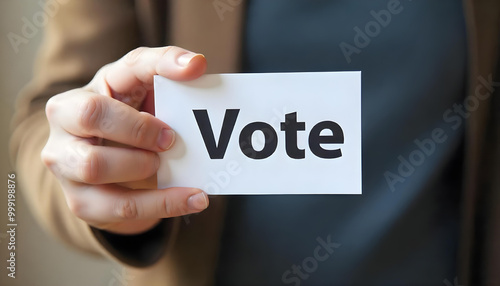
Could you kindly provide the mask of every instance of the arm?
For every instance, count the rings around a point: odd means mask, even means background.
[[[142,78],[131,85],[121,79],[135,77],[139,74],[146,75],[145,82],[153,75],[143,72],[155,70],[145,64],[125,64],[135,53],[101,69],[90,83],[82,88],[104,64],[114,61],[139,44],[133,4],[122,0],[104,1],[81,1],[71,1],[60,5],[60,9],[47,25],[45,38],[37,62],[34,79],[22,93],[18,102],[11,145],[11,152],[25,197],[35,216],[44,228],[70,244],[88,252],[110,256],[129,264],[139,266],[153,263],[159,256],[166,236],[175,232],[175,221],[170,219],[158,224],[161,218],[182,215],[180,206],[177,213],[136,213],[132,218],[123,206],[122,216],[114,207],[128,194],[136,202],[145,202],[145,197],[166,200],[167,190],[135,191],[113,183],[125,181],[122,174],[109,172],[98,180],[88,176],[80,176],[82,168],[64,168],[85,165],[90,157],[72,157],[71,152],[83,146],[97,155],[99,149],[102,154],[120,153],[131,160],[141,160],[145,164],[155,159],[154,151],[165,151],[119,135],[137,120],[148,120],[148,132],[158,132],[163,123],[120,102],[116,98],[138,109],[146,98],[139,99],[128,96],[133,88],[143,86]],[[112,121],[120,122],[116,132],[101,132],[95,135],[87,128],[82,128],[78,110],[83,105],[92,103],[95,98],[104,106],[116,106],[130,113],[128,125],[111,117]],[[128,252],[122,241],[133,241],[137,250],[145,242],[157,249],[150,254]],[[95,136],[144,149],[103,146],[89,140]],[[167,192],[186,200],[192,190],[182,190]],[[153,167],[132,178],[140,180],[157,172]],[[139,54],[144,56],[155,54],[159,59],[166,54],[145,49]],[[167,68],[168,76],[184,78],[182,72],[173,72]],[[116,158],[109,157],[104,162],[116,165]],[[48,121],[44,111],[49,97],[52,103],[47,106]],[[144,63],[145,58],[138,57],[136,63]],[[43,155],[43,163],[39,159],[43,148]],[[141,159],[132,154],[142,153]],[[51,167],[54,176],[44,165]],[[121,169],[125,174],[131,170]]]

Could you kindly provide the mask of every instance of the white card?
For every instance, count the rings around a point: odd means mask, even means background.
[[[210,194],[362,194],[361,171],[361,72],[314,72],[308,73],[224,74],[205,75],[195,81],[177,82],[155,75],[155,116],[170,125],[176,131],[176,142],[172,149],[160,154],[161,162],[158,174],[158,187],[162,188],[178,186],[199,188]]]

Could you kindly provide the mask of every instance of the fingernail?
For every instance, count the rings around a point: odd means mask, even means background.
[[[176,60],[177,64],[182,67],[186,67],[193,58],[198,55],[198,54],[190,52],[186,52],[186,53],[180,55]]]
[[[207,208],[208,206],[208,201],[206,196],[203,192],[199,192],[201,193],[198,193],[189,197],[187,201],[188,207],[193,210],[203,210]]]
[[[168,150],[173,144],[175,140],[175,133],[173,130],[165,129],[165,128],[161,130],[157,143],[161,150]]]

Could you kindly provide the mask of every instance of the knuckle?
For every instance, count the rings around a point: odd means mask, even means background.
[[[148,141],[145,140],[151,139],[148,132],[151,125],[151,120],[152,120],[151,116],[144,115],[139,118],[135,123],[132,130],[132,135],[135,140],[135,142],[136,146],[140,146],[145,145],[143,144]]]
[[[136,219],[140,216],[139,215],[137,207],[137,201],[131,196],[127,195],[123,195],[122,197],[117,200],[114,206],[114,213],[118,218],[125,219]]]
[[[101,80],[104,74],[106,74],[107,70],[109,70],[109,68],[115,63],[106,63],[108,64],[103,65],[96,73],[91,81],[86,87],[89,87],[96,83],[96,82]]]
[[[81,168],[81,177],[82,181],[86,183],[93,184],[99,183],[100,179],[101,170],[103,170],[103,164],[105,163],[103,159],[101,154],[95,151],[90,151],[83,155],[83,156],[80,168]]]
[[[95,74],[91,81],[86,85],[82,87],[82,89],[87,91],[96,92],[102,95],[109,95],[109,89],[105,81],[106,74],[112,65],[114,63],[108,63],[101,67]]]
[[[84,220],[85,218],[84,210],[85,208],[83,203],[77,199],[67,198],[66,202],[67,202],[68,207],[71,212],[72,213],[77,217]]]
[[[89,132],[97,128],[103,116],[104,110],[104,104],[101,96],[91,96],[86,99],[82,105],[81,110],[79,116],[79,124],[82,129]]]
[[[51,165],[55,164],[55,159],[51,151],[49,151],[49,147],[46,145],[42,150],[40,154],[41,159],[44,165],[48,167],[53,166]]]
[[[172,217],[173,215],[172,206],[172,202],[166,196],[161,202],[159,213],[165,213],[166,217]]]
[[[160,209],[158,213],[164,213],[166,218],[171,217],[175,217],[183,215],[189,213],[188,207],[184,205],[184,206],[181,204],[177,204],[173,201],[167,196],[167,197],[162,200],[161,202]]]
[[[162,47],[161,54],[163,56],[170,51],[176,48],[178,49],[178,47],[174,46],[167,46],[163,48]]]
[[[58,105],[56,97],[54,96],[55,97],[51,97],[47,102],[45,108],[45,113],[48,120],[51,121],[53,118],[58,108]]]
[[[139,47],[127,53],[124,58],[124,62],[128,65],[132,65],[136,63],[141,56],[148,48],[146,47]]]
[[[54,121],[55,121],[57,115],[60,111],[61,110],[67,108],[66,106],[67,100],[69,97],[73,96],[74,93],[78,91],[78,89],[72,89],[74,90],[69,90],[55,95],[49,98],[45,105],[45,112],[46,116],[49,121],[49,122]]]

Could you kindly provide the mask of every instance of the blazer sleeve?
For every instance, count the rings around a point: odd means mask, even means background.
[[[45,28],[44,38],[36,60],[33,80],[19,93],[15,115],[12,122],[13,132],[10,143],[11,159],[17,171],[17,177],[25,199],[33,214],[44,229],[73,246],[86,252],[107,256],[127,264],[138,267],[150,265],[159,259],[165,247],[167,234],[171,234],[173,226],[177,220],[164,220],[154,229],[144,234],[133,236],[121,236],[94,229],[71,213],[58,182],[55,177],[41,162],[40,153],[47,140],[49,133],[49,127],[44,111],[47,100],[52,96],[65,91],[83,86],[89,82],[100,67],[116,60],[132,49],[140,45],[140,40],[135,9],[133,1],[117,0],[74,0],[70,1],[49,1],[56,6]]]

